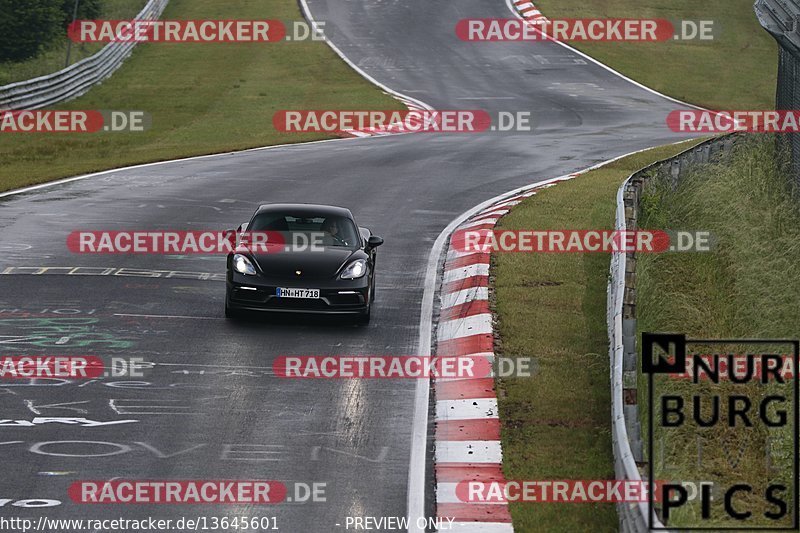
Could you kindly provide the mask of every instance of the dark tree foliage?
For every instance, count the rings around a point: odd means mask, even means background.
[[[22,2],[18,0],[0,0],[0,61],[22,61],[36,56],[42,47],[50,42],[58,33],[63,32],[63,25],[64,15],[62,9],[62,0],[26,0]]]
[[[79,0],[77,19],[82,19],[86,20],[99,18],[102,11],[102,0]],[[64,14],[64,27],[68,26],[72,22],[75,5],[75,0],[62,0],[62,11]]]
[[[75,5],[75,0],[0,0],[0,61],[23,61],[34,57],[44,48],[58,38],[65,35],[65,28],[72,22]],[[80,0],[77,19],[93,19],[101,17],[103,0]]]

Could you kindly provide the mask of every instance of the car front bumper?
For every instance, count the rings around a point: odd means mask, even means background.
[[[370,294],[368,276],[355,280],[341,280],[323,283],[311,280],[304,280],[300,282],[292,282],[266,279],[260,276],[245,276],[241,274],[228,272],[226,285],[226,305],[233,310],[297,313],[342,314],[361,314],[368,310],[370,302]],[[307,288],[320,290],[320,298],[316,299],[278,297],[277,292],[278,287],[287,288]]]

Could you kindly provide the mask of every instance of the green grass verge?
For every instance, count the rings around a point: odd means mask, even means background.
[[[606,254],[498,254],[493,256],[493,305],[497,320],[498,354],[505,357],[533,357],[537,363],[537,373],[531,378],[498,379],[498,384],[505,477],[518,480],[571,479],[609,479],[614,477],[610,427],[609,365],[605,318],[606,292],[610,256]],[[678,146],[665,146],[630,156],[574,179],[544,190],[515,207],[498,225],[503,229],[581,229],[613,227],[616,191],[624,179],[638,169],[688,148],[689,143]],[[510,507],[516,531],[574,532],[579,531],[618,531],[616,512],[613,504],[553,504],[513,503]]]
[[[772,137],[755,136],[737,150],[730,164],[710,165],[690,174],[675,190],[655,182],[643,198],[642,227],[708,230],[716,237],[717,245],[713,253],[657,254],[642,254],[638,263],[638,285],[640,320],[645,325],[685,332],[696,337],[794,337],[800,328],[800,308],[796,305],[800,287],[800,277],[787,275],[800,261],[800,210],[796,201],[787,190],[787,174],[781,170]]]
[[[63,177],[139,163],[291,142],[309,141],[329,137],[323,134],[287,134],[276,131],[272,124],[273,112],[284,109],[402,109],[401,104],[382,92],[349,68],[325,43],[308,41],[264,44],[143,44],[136,47],[132,56],[115,75],[80,99],[58,107],[62,109],[114,109],[147,111],[152,117],[152,128],[145,132],[131,133],[59,134],[0,134],[0,191]],[[214,0],[172,0],[164,14],[164,19],[258,19],[303,20],[294,0],[241,0],[233,3]]]
[[[534,0],[535,4],[550,18],[664,18],[672,20],[714,20],[717,35],[714,41],[670,41],[653,43],[577,42],[571,44],[575,47],[641,83],[675,98],[712,109],[774,109],[777,68],[777,44],[759,24],[753,11],[753,0],[653,0],[645,2],[638,0]]]
[[[643,196],[641,226],[651,228],[711,231],[717,243],[713,253],[640,254],[637,265],[637,310],[639,331],[671,331],[684,333],[690,338],[797,338],[800,331],[800,307],[796,304],[800,288],[800,276],[793,274],[800,263],[800,209],[790,190],[773,137],[755,135],[737,149],[730,163],[704,166],[683,179],[676,189],[654,177]],[[656,473],[669,471],[671,479],[699,479],[713,481],[726,488],[737,482],[752,484],[755,491],[747,505],[755,518],[737,526],[778,526],[760,515],[775,508],[763,500],[763,491],[769,482],[781,481],[791,488],[792,426],[768,430],[757,420],[754,428],[729,429],[717,426],[699,431],[692,425],[672,431],[656,449]],[[728,382],[694,385],[688,380],[664,379],[658,386],[658,394],[701,395],[706,403],[702,413],[707,414],[711,394],[748,394],[757,410],[759,398],[772,387],[732,385]],[[697,505],[678,512],[670,525],[689,527],[697,524]],[[640,405],[645,407],[646,379],[640,375]],[[765,470],[765,454],[769,442],[773,473]],[[787,353],[787,347],[761,347],[767,353]],[[708,349],[725,353],[743,353],[727,346]],[[717,520],[723,515],[719,503],[712,509]],[[708,527],[731,525],[713,521],[703,524]],[[704,452],[698,461],[698,439]],[[646,425],[647,411],[642,408],[641,418]],[[742,509],[746,505],[737,499],[734,506]],[[721,411],[724,417],[728,410],[723,404]],[[747,345],[748,354],[757,348]],[[778,394],[787,392],[785,385]]]
[[[56,72],[64,68],[68,44],[68,39],[65,32],[63,37],[52,42],[37,57],[21,62],[8,62],[0,63],[0,86],[26,80]],[[104,0],[100,18],[112,20],[126,20],[134,18],[146,4],[148,0]],[[73,64],[101,50],[105,43],[72,43],[70,51],[70,64]]]

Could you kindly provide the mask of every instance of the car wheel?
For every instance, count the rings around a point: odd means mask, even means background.
[[[224,313],[225,318],[230,319],[234,319],[240,317],[240,313],[236,310],[230,308],[228,304],[227,297],[226,297]]]
[[[370,304],[365,311],[358,315],[357,319],[357,323],[364,325],[368,324],[370,322],[371,314],[371,304]]]

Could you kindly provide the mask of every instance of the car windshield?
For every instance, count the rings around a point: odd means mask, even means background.
[[[311,215],[267,212],[256,215],[247,231],[273,231],[281,233],[287,244],[292,244],[301,248],[308,245],[313,245],[329,247],[343,247],[353,249],[360,247],[360,239],[359,234],[354,224],[349,218],[337,215]]]

